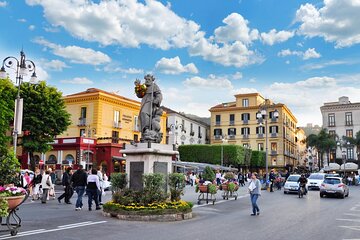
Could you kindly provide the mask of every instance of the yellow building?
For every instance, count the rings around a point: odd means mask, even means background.
[[[211,135],[211,144],[222,144],[226,142],[229,144],[236,144],[256,150],[260,150],[265,151],[268,145],[268,166],[272,168],[284,169],[285,168],[291,171],[293,167],[297,165],[297,148],[295,140],[295,135],[297,120],[288,107],[281,103],[274,103],[270,100],[263,97],[258,93],[250,93],[248,94],[241,94],[235,95],[236,100],[234,102],[224,103],[215,106],[210,109],[211,115],[210,133]],[[266,110],[266,115],[262,115],[264,118],[260,124],[257,118],[257,114],[261,109]],[[265,125],[269,126],[265,131]]]
[[[71,114],[71,124],[65,132],[57,138],[53,144],[53,150],[45,154],[45,164],[56,164],[57,169],[67,165],[77,165],[81,164],[88,167],[94,164],[106,166],[108,173],[119,170],[124,172],[125,158],[118,152],[124,145],[139,141],[141,137],[138,121],[138,116],[140,108],[140,102],[98,89],[94,88],[90,88],[85,91],[70,95],[64,96],[67,111]],[[166,116],[165,113],[161,119],[161,131],[166,134]],[[162,142],[165,143],[165,136]]]

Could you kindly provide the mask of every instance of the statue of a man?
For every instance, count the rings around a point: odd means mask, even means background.
[[[141,105],[140,114],[140,124],[142,136],[142,140],[144,141],[161,142],[162,136],[161,132],[159,134],[160,128],[160,118],[162,114],[162,110],[160,107],[162,100],[162,94],[160,89],[155,82],[154,83],[155,79],[152,75],[148,74],[144,77],[145,83],[146,88],[140,85],[140,81],[138,80],[135,81],[135,85],[136,92],[138,97],[142,98]],[[139,91],[136,90],[139,89]]]

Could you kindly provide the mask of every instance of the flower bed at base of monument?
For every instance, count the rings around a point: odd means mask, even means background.
[[[139,190],[129,189],[126,187],[127,183],[127,178],[126,174],[120,173],[114,173],[111,175],[112,191],[113,191],[112,200],[103,205],[103,211],[105,216],[114,217],[124,220],[153,221],[178,221],[192,218],[192,203],[181,200],[185,183],[183,174],[172,173],[167,176],[167,180],[169,189],[169,194],[164,186],[165,180],[165,175],[157,173],[143,175],[143,189]]]
[[[192,203],[180,200],[180,201],[171,202],[153,203],[146,205],[142,205],[134,203],[130,203],[129,205],[124,205],[112,202],[112,201],[105,203],[103,206],[104,215],[115,217],[125,220],[131,220],[154,221],[176,221],[188,219],[192,219]]]

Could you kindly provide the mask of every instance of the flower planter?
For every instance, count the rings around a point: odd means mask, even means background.
[[[206,185],[199,185],[199,191],[202,193],[207,193],[208,189],[208,186]]]
[[[9,211],[14,209],[21,204],[23,200],[25,197],[25,195],[19,195],[21,196],[16,196],[0,197],[7,200],[8,202],[9,208],[8,206],[9,210]]]

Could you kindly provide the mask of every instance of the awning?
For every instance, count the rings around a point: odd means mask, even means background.
[[[112,160],[115,161],[119,161],[126,160],[126,158],[125,157],[117,156],[112,156]]]
[[[342,169],[349,170],[358,170],[358,165],[354,163],[350,162],[349,163],[345,163],[345,168],[343,163],[340,167],[340,170],[344,170]]]
[[[340,169],[340,165],[336,163],[329,163],[329,165],[330,171],[335,170],[339,170]]]

